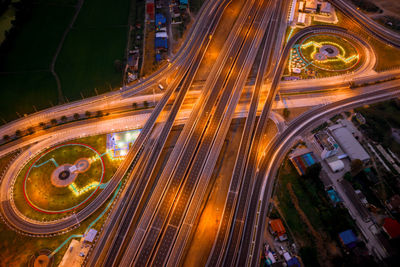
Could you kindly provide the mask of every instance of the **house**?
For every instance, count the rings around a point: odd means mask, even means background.
[[[148,17],[148,18],[150,21],[154,21],[155,8],[154,4],[154,0],[147,0],[146,3],[146,13]]]
[[[382,228],[387,235],[388,235],[390,239],[394,239],[399,237],[400,235],[400,223],[394,219],[390,218],[385,218]]]
[[[165,25],[166,24],[166,20],[165,16],[159,13],[157,13],[155,17],[155,21],[156,27],[160,28],[161,27]]]
[[[397,194],[393,196],[386,202],[386,205],[391,212],[393,212],[400,213],[400,196]]]
[[[320,9],[320,13],[328,15],[331,13],[332,9],[332,7],[330,3],[328,2],[322,2],[321,5]]]
[[[155,40],[155,48],[158,49],[166,49],[164,50],[168,49],[168,40],[165,38],[157,37]]]
[[[292,163],[295,167],[299,175],[305,175],[307,168],[311,166],[317,162],[317,161],[313,153],[307,148],[300,148],[302,149],[297,149],[289,155],[289,158]]]
[[[348,248],[350,249],[355,247],[358,240],[356,236],[352,230],[351,229],[344,231],[340,233],[339,232],[339,237],[342,244]]]
[[[130,55],[129,54],[127,62],[128,64],[128,68],[132,70],[132,71],[136,71],[138,70],[139,60],[139,54],[137,53],[135,53]]]
[[[280,241],[283,241],[287,239],[286,231],[281,220],[282,219],[272,219],[271,221],[270,219],[269,226],[270,232],[278,237]]]
[[[84,242],[88,243],[92,243],[97,234],[97,230],[96,230],[92,228],[91,228],[84,237]]]
[[[317,1],[315,0],[307,0],[305,4],[305,8],[304,11],[308,13],[315,13],[317,9]]]
[[[179,7],[175,6],[174,6],[170,9],[172,10],[171,13],[172,18],[175,18],[180,17],[181,14],[180,11]]]
[[[179,0],[180,6],[182,8],[187,8],[188,4],[188,0]]]

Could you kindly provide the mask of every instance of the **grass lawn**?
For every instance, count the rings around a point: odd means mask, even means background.
[[[56,71],[59,75],[61,80],[63,94],[70,100],[81,99],[80,91],[85,97],[95,95],[94,88],[97,88],[98,93],[109,91],[110,87],[114,88],[122,85],[122,72],[115,71],[114,64],[114,60],[123,60],[127,39],[127,29],[130,1],[126,0],[114,1],[110,7],[110,1],[104,0],[89,0],[84,2],[83,6],[73,27],[66,39],[62,50],[56,63]]]
[[[56,66],[56,71],[59,75],[61,81],[63,94],[70,100],[74,100],[81,99],[80,91],[86,97],[95,95],[95,87],[99,93],[110,91],[110,87],[114,88],[120,86],[122,82],[122,73],[116,72],[114,66],[114,61],[117,59],[122,60],[126,43],[125,37],[127,32],[125,27],[117,27],[113,28],[74,28],[67,37],[64,48],[58,59]]]
[[[27,191],[30,198],[33,203],[43,209],[54,210],[66,209],[78,204],[85,200],[94,190],[94,188],[78,196],[75,195],[69,187],[59,188],[52,185],[50,181],[51,174],[55,168],[53,163],[49,162],[37,168],[32,168],[28,178],[27,187]],[[21,212],[30,218],[38,220],[52,220],[70,215],[71,211],[59,214],[47,214],[37,211],[30,207],[24,198],[23,191],[23,183],[26,172],[37,157],[26,164],[18,176],[14,186],[14,200],[17,207]],[[82,157],[92,157],[96,154],[85,147],[79,146],[66,146],[55,150],[46,155],[35,164],[38,165],[53,157],[59,165],[66,163],[72,163]],[[77,189],[81,188],[93,182],[99,181],[101,174],[101,165],[99,160],[93,161],[90,168],[87,172],[79,174],[75,181]],[[101,154],[106,151],[106,135],[101,135],[74,140],[74,142],[86,144],[94,148]],[[105,166],[105,171],[103,183],[108,182],[119,165],[119,161],[113,161],[106,154],[103,158]],[[94,199],[100,192],[100,188],[87,203]],[[75,210],[78,211],[84,207],[84,205]]]
[[[303,70],[301,74],[289,73],[288,66],[289,66],[290,58],[284,72],[284,75],[299,76],[303,79],[307,79],[311,76],[319,78],[340,75],[352,71],[359,66],[362,59],[358,62],[356,58],[348,62],[347,63],[336,57],[322,61],[318,61],[314,60],[314,54],[319,50],[316,46],[317,42],[322,45],[329,44],[335,44],[339,51],[339,56],[346,59],[357,55],[356,44],[339,36],[328,34],[320,34],[314,35],[314,34],[304,38],[297,43],[301,45],[298,49],[298,55],[292,52],[293,62],[298,58],[303,60],[304,67],[300,66]]]

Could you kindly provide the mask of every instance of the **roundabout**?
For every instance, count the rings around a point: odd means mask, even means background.
[[[54,214],[67,213],[80,208],[86,203],[95,195],[103,181],[105,172],[105,165],[101,154],[92,147],[88,145],[79,143],[69,143],[60,145],[45,151],[34,159],[27,170],[22,171],[24,178],[22,183],[23,195],[26,202],[30,207],[36,211],[47,214]],[[16,208],[25,215],[33,219],[37,219],[33,216],[29,216],[30,213],[23,212],[27,208],[14,196]],[[17,178],[14,187],[21,187],[21,181]]]
[[[323,33],[313,33],[306,35],[297,42],[291,49],[289,59],[289,72],[296,74],[302,74],[302,73],[313,76],[316,76],[315,72],[324,75],[330,76],[333,74],[337,74],[337,75],[354,71],[360,68],[364,60],[362,51],[360,44],[356,41],[348,36],[342,35],[344,34],[321,32]]]

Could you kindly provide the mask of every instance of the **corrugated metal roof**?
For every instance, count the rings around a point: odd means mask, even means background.
[[[333,136],[334,135],[335,139],[350,158],[352,160],[356,159],[360,159],[362,161],[366,161],[370,159],[370,157],[368,154],[360,144],[349,131],[345,127],[341,127],[332,131]]]

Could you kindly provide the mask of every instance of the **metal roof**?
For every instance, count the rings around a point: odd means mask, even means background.
[[[360,144],[348,130],[347,128],[343,127],[342,127],[332,131],[333,136],[334,134],[335,139],[339,144],[341,147],[347,154],[351,160],[358,159],[362,161],[366,161],[370,159],[370,157],[363,147]]]

